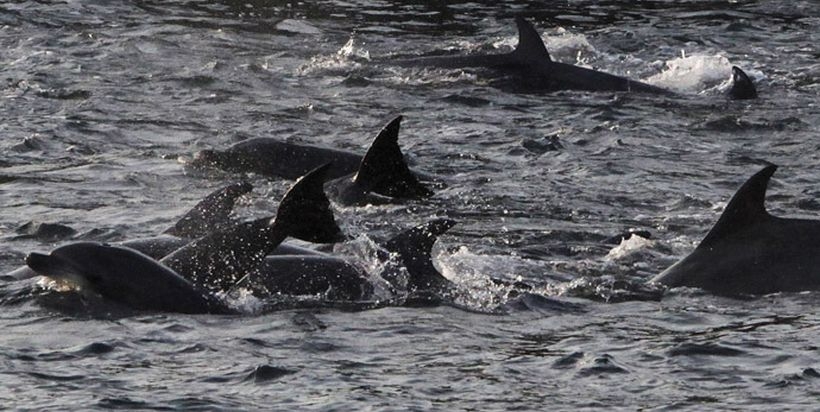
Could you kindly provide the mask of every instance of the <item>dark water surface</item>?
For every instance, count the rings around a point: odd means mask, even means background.
[[[190,172],[180,162],[199,149],[223,147],[250,137],[273,137],[363,151],[380,127],[393,115],[405,114],[400,142],[415,168],[444,181],[432,200],[385,207],[336,208],[343,228],[358,240],[341,248],[367,267],[373,240],[439,216],[460,221],[438,244],[435,263],[466,293],[454,305],[423,308],[386,307],[359,312],[336,307],[260,312],[254,300],[234,302],[246,315],[224,316],[139,313],[120,316],[89,316],[69,294],[33,288],[30,281],[0,284],[2,406],[15,409],[134,409],[505,410],[652,409],[815,410],[820,398],[819,293],[782,294],[746,300],[715,297],[692,289],[669,290],[660,301],[643,300],[644,282],[693,249],[717,218],[734,190],[767,161],[781,165],[771,184],[768,206],[775,215],[816,218],[820,215],[820,99],[820,6],[817,2],[717,1],[572,1],[550,6],[537,2],[447,2],[95,1],[0,3],[0,152],[1,229],[0,270],[11,271],[29,251],[47,251],[69,239],[122,240],[160,233],[203,196],[232,177]],[[534,21],[555,60],[587,65],[678,91],[677,97],[575,92],[532,95],[495,88],[475,72],[393,67],[372,61],[434,52],[507,50],[517,42],[512,17],[519,13]],[[239,217],[270,213],[289,183],[251,176],[256,191],[240,201]],[[731,65],[739,65],[757,80],[760,100],[726,101]],[[65,224],[76,232],[43,237],[21,235],[17,229],[30,221]],[[513,299],[489,277],[537,284],[536,293]],[[612,244],[605,240],[629,229],[648,230],[653,238]]]

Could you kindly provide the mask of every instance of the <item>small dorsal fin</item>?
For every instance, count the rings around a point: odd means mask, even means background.
[[[186,238],[193,238],[200,237],[229,223],[229,217],[237,199],[252,190],[252,184],[243,181],[229,185],[211,193],[202,200],[182,217],[175,225],[164,232],[169,235]]]
[[[388,241],[383,245],[386,250],[397,254],[408,271],[410,278],[408,282],[409,288],[414,290],[446,287],[450,282],[439,273],[433,265],[431,258],[432,247],[440,235],[444,233],[455,225],[456,221],[448,219],[437,219],[424,224],[420,225],[401,233]]]
[[[730,234],[738,231],[750,225],[764,220],[770,217],[765,208],[765,198],[767,187],[771,177],[777,169],[776,165],[770,164],[755,174],[744,183],[731,199],[717,222],[701,243],[701,246],[710,244]]]
[[[374,140],[361,162],[359,169],[353,180],[367,190],[381,195],[398,198],[421,198],[431,196],[432,192],[419,182],[416,176],[409,170],[398,143],[398,135],[402,116],[397,116],[385,126]]]
[[[749,76],[737,66],[732,66],[732,86],[729,92],[730,98],[734,100],[753,99],[758,97],[755,85]]]
[[[516,16],[515,20],[519,34],[518,44],[512,54],[517,58],[524,61],[542,61],[540,60],[552,61],[546,48],[540,35],[533,25],[520,16]]]
[[[335,220],[329,201],[324,192],[324,183],[326,182],[331,163],[326,163],[301,177],[294,183],[284,196],[277,211],[276,223],[287,227],[288,234],[293,237],[310,242],[319,243],[331,243],[341,241],[345,239]]]

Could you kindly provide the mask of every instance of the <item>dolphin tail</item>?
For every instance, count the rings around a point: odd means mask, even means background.
[[[432,196],[432,192],[418,181],[417,177],[408,168],[398,143],[398,134],[402,116],[397,116],[385,126],[374,140],[361,162],[359,169],[354,178],[355,182],[362,185],[372,192],[391,197],[400,198],[420,198]]]
[[[408,230],[387,241],[383,246],[389,252],[396,253],[406,268],[410,277],[408,284],[410,290],[421,290],[437,288],[445,288],[452,284],[434,268],[431,258],[432,248],[438,237],[454,226],[458,222],[448,219],[437,219]]]
[[[336,222],[327,197],[323,189],[331,163],[327,163],[299,178],[287,192],[280,203],[276,217],[276,223],[285,226],[288,235],[305,241],[317,243],[331,243],[345,240],[345,237]]]
[[[229,216],[238,198],[252,190],[252,184],[243,181],[231,184],[208,195],[189,211],[172,227],[162,233],[185,238],[194,238],[203,236],[220,227],[229,223]]]
[[[732,66],[732,86],[729,92],[729,97],[733,100],[754,99],[758,97],[756,88],[750,77],[742,70],[736,66]]]
[[[519,35],[518,44],[515,49],[511,54],[517,60],[525,62],[531,62],[552,61],[540,35],[533,25],[520,16],[516,16],[515,20],[518,30]]]

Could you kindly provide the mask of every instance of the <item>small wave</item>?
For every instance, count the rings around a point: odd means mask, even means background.
[[[695,55],[680,57],[664,62],[664,71],[643,80],[651,84],[682,92],[701,92],[707,89],[717,87],[721,89],[728,88],[731,83],[731,69],[732,65],[726,57],[721,55]]]

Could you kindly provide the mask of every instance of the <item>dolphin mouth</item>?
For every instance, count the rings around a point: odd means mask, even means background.
[[[70,261],[57,255],[49,254],[49,255],[33,252],[26,255],[25,262],[28,267],[41,276],[45,277],[58,282],[67,283],[84,290],[88,283],[86,279],[79,272]]]

